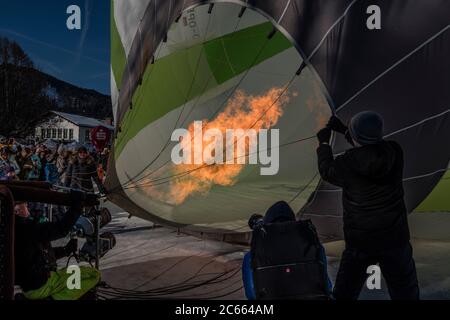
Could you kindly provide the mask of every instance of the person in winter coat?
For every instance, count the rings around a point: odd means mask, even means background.
[[[10,180],[11,173],[13,172],[16,174],[20,172],[20,168],[16,162],[17,161],[11,160],[11,153],[8,147],[3,147],[0,152],[0,180]]]
[[[17,162],[16,158],[19,151],[19,147],[18,145],[14,143],[9,148],[9,160],[11,164],[12,162],[12,167],[14,170],[16,178],[20,173],[20,168]]]
[[[110,150],[108,148],[104,148],[100,155],[100,162],[104,170],[106,170],[108,165],[108,162],[110,154]]]
[[[26,169],[25,163],[26,163],[29,157],[30,152],[31,154],[31,149],[28,147],[23,147],[18,153],[16,157],[16,162],[17,162],[20,169],[20,172],[18,176],[20,180],[25,180],[25,177],[28,175],[29,169]]]
[[[99,156],[98,173],[99,177],[103,182],[105,179],[105,173],[107,170],[108,163],[110,152],[108,148],[104,148],[102,152],[101,152]]]
[[[20,156],[17,161],[18,161],[21,171],[19,176],[21,180],[37,181],[39,179],[40,173],[41,167],[42,169],[41,163],[39,158],[36,154],[32,153],[32,151],[29,147],[25,147],[22,151]]]
[[[56,166],[59,176],[59,184],[62,186],[66,186],[67,172],[67,171],[69,164],[70,155],[68,150],[64,148],[60,147],[58,150],[58,156],[56,160]]]
[[[18,181],[19,179],[16,174],[16,172],[13,167],[10,167],[6,177],[5,180],[10,181]]]
[[[413,258],[403,188],[403,150],[397,142],[383,140],[383,119],[376,113],[367,111],[355,115],[351,120],[348,128],[336,117],[332,117],[326,128],[322,129],[317,135],[320,145],[317,150],[319,171],[323,180],[342,188],[344,235],[346,247],[343,253],[333,293],[336,299],[353,300],[357,299],[368,275],[367,268],[378,263],[386,281],[391,299],[402,300],[412,300],[419,299],[419,289],[415,265]],[[344,134],[355,147],[334,158],[332,149],[329,143],[332,131]]]
[[[39,176],[38,180],[41,181],[46,181],[46,174],[45,170],[47,163],[47,153],[46,149],[43,148],[39,153],[37,153],[41,164],[41,168],[39,171]]]
[[[264,260],[273,262],[274,260],[283,259],[293,259],[290,261],[301,261],[306,253],[297,246],[297,250],[290,251],[286,249],[286,245],[280,245],[280,242],[277,242],[278,246],[276,249],[280,253],[275,257],[267,253],[269,248],[265,247],[258,248],[254,245],[261,242],[251,242],[251,250],[245,254],[242,264],[242,277],[245,294],[248,300],[256,300],[259,295],[255,287],[254,266],[252,259],[252,251],[257,249],[260,259],[262,255]],[[294,212],[287,202],[283,201],[279,201],[270,207],[264,216],[257,214],[253,215],[249,221],[249,225],[252,230],[262,230],[267,235],[265,229],[267,225],[274,224],[280,224],[293,223],[297,220]],[[332,284],[328,276],[326,253],[324,247],[319,243],[319,258],[323,267],[322,274],[326,283],[326,296],[329,297],[332,289]],[[292,235],[287,239],[298,239],[295,234],[291,234],[292,230],[297,233],[298,229],[291,229],[287,227],[283,227],[284,229],[282,233]],[[264,292],[259,292],[263,295],[270,294],[273,298],[273,294],[264,287]],[[284,293],[290,290],[283,286]],[[270,243],[274,243],[273,240],[277,238],[272,237]],[[309,244],[313,247],[313,241]],[[278,273],[276,277],[282,277]],[[278,281],[282,278],[274,278]],[[299,285],[294,282],[294,286]],[[302,269],[307,272],[308,269]],[[295,259],[291,258],[296,255]],[[264,251],[264,255],[260,254]],[[318,280],[319,284],[322,281]]]
[[[29,159],[29,164],[31,167],[31,169],[28,175],[27,180],[32,181],[37,181],[39,180],[42,168],[42,165],[39,156],[36,154],[32,154]]]
[[[56,155],[51,155],[47,156],[47,161],[44,169],[45,177],[45,181],[51,183],[52,185],[56,185],[59,181],[59,175],[58,170],[56,164]]]
[[[102,190],[102,185],[98,176],[97,170],[97,166],[95,161],[89,154],[85,147],[80,147],[76,156],[71,159],[67,172],[67,183],[69,187],[75,189],[82,190],[86,192],[94,192],[93,181],[94,180],[98,187],[98,188]]]

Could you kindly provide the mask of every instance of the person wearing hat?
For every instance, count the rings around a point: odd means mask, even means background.
[[[345,249],[342,256],[333,294],[337,300],[357,300],[368,275],[367,270],[369,266],[378,264],[386,282],[392,300],[419,300],[419,288],[410,240],[410,236],[403,190],[403,150],[397,142],[383,140],[383,118],[373,111],[365,111],[354,116],[350,121],[348,127],[333,115],[326,127],[317,134],[320,145],[317,150],[319,171],[323,180],[342,188],[343,222]],[[332,131],[343,134],[353,147],[342,154],[334,157],[330,142]]]
[[[242,277],[245,294],[248,300],[271,299],[303,299],[307,300],[316,299],[330,299],[332,285],[328,275],[326,253],[318,238],[313,224],[309,221],[298,221],[293,210],[287,202],[279,201],[271,206],[266,212],[264,216],[257,214],[252,215],[248,223],[253,232],[249,252],[245,254],[242,264]]]

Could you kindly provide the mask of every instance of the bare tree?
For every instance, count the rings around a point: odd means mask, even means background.
[[[32,61],[29,57],[16,42],[0,37],[0,134],[6,136],[26,136],[34,130],[32,124],[50,109],[52,105],[52,101],[48,98],[45,92],[45,81],[38,81],[41,79],[36,78],[37,74]]]

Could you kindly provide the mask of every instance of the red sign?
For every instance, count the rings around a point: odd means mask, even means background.
[[[94,146],[98,152],[100,152],[107,146],[109,142],[111,137],[111,133],[109,129],[103,126],[100,126],[93,129],[92,128],[91,135],[91,141]]]

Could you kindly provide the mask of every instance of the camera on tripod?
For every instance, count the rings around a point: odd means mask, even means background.
[[[102,257],[108,252],[116,246],[116,238],[111,232],[100,233],[100,230],[112,221],[112,216],[108,209],[104,208],[100,209],[100,210],[93,208],[86,214],[80,216],[73,229],[72,233],[72,237],[83,238],[87,240],[79,251],[79,256],[81,259],[89,262]]]
[[[114,235],[110,232],[106,232],[99,235],[99,247],[98,254],[99,258],[103,257],[105,254],[115,247],[116,243],[116,239]],[[92,239],[88,237],[86,243],[82,247],[79,252],[79,256],[82,260],[89,261],[94,260],[97,256],[97,242],[95,238]]]
[[[248,222],[248,226],[254,231],[259,230],[265,231],[264,228],[264,216],[263,216],[259,214],[253,214],[250,218]]]

